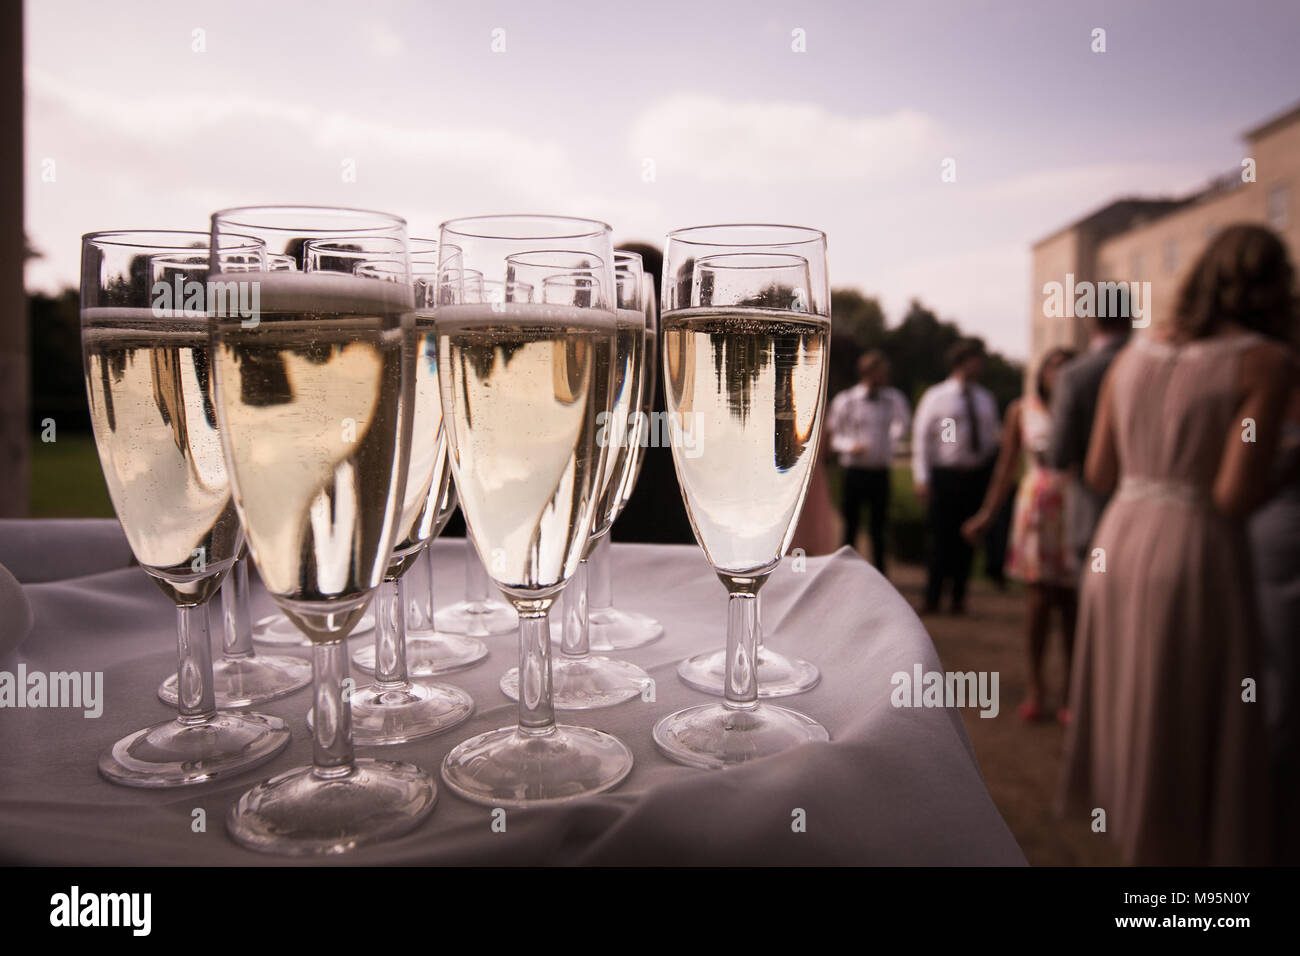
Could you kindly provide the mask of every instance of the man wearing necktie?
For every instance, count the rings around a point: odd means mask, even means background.
[[[1000,417],[994,396],[976,382],[984,370],[985,350],[978,339],[963,339],[950,348],[946,356],[951,375],[925,392],[918,404],[913,426],[912,459],[915,490],[928,512],[929,549],[924,613],[938,612],[945,582],[951,582],[951,607],[954,613],[965,613],[965,592],[974,553],[959,531],[963,522],[978,510],[990,478],[1000,432]]]

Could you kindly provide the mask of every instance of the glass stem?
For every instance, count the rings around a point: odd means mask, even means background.
[[[591,565],[588,602],[590,610],[602,610],[613,606],[611,555],[611,535],[607,533],[601,537],[589,558]]]
[[[466,536],[466,600],[473,604],[481,604],[487,602],[490,598],[490,581],[479,555],[471,538]]]
[[[407,591],[409,595],[404,604],[406,611],[406,627],[408,631],[424,631],[433,630],[434,626],[433,556],[431,547],[426,546],[419,555],[412,570],[403,577],[403,581],[410,579]]]
[[[214,717],[216,712],[210,633],[208,619],[208,606],[205,604],[177,607],[178,664],[178,719],[182,724],[191,725],[206,723]]]
[[[344,681],[348,674],[348,657],[346,640],[313,644],[313,771],[316,776],[330,778],[349,775],[352,771],[354,758],[352,738],[350,701],[344,690]]]
[[[402,577],[395,580],[386,578],[378,588],[375,599],[375,685],[382,690],[396,690],[405,687],[408,682],[406,655],[406,623],[404,611],[406,604],[406,590]]]
[[[733,710],[753,710],[758,701],[757,654],[760,630],[758,593],[733,591],[729,595],[724,706]]]
[[[541,606],[517,607],[519,615],[519,731],[525,735],[539,736],[551,733],[556,729],[552,693],[551,646],[548,612],[549,603]]]
[[[220,588],[223,624],[223,640],[222,657],[229,659],[246,659],[254,656],[249,598],[249,588],[247,558],[243,557],[237,560]]]
[[[588,591],[589,577],[589,561],[584,558],[580,562],[572,578],[564,589],[562,605],[561,652],[567,658],[587,658],[590,652],[589,639]]]

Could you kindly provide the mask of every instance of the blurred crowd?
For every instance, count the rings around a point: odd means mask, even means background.
[[[1027,695],[1016,710],[1022,720],[1056,719],[1068,728],[1059,811],[1111,834],[1126,862],[1166,864],[1300,863],[1297,834],[1300,667],[1300,379],[1295,274],[1283,242],[1262,226],[1240,225],[1222,230],[1190,270],[1170,322],[1134,336],[1126,307],[1092,320],[1086,350],[1052,349],[1038,359],[1025,393],[1000,414],[993,395],[979,384],[986,356],[978,340],[959,341],[947,354],[948,377],[922,393],[914,411],[890,382],[889,362],[877,351],[860,356],[857,384],[831,398],[824,453],[839,459],[843,542],[855,545],[865,512],[871,559],[885,573],[892,474],[899,445],[909,434],[912,484],[926,511],[927,563],[922,614],[964,614],[975,549],[1011,524],[1004,570],[1025,587]],[[796,543],[815,553],[837,545],[825,469],[813,476]],[[1053,623],[1063,639],[1068,672],[1053,692],[1042,670]],[[1004,561],[995,546],[984,560],[995,579]]]

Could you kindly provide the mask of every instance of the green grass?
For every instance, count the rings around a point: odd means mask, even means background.
[[[103,478],[93,438],[89,435],[65,434],[53,442],[41,442],[39,435],[33,438],[31,448],[31,481],[29,514],[35,518],[66,517],[114,517],[114,512]]]

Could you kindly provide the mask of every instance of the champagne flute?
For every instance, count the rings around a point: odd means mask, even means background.
[[[212,244],[233,230],[262,237],[270,252],[294,256],[298,271],[260,273],[260,311],[253,321],[238,321],[215,311],[211,321],[217,404],[224,453],[253,560],[272,599],[313,643],[313,765],[281,773],[244,793],[226,817],[229,834],[247,848],[290,855],[333,854],[408,832],[432,811],[437,791],[430,775],[413,764],[354,757],[345,637],[360,619],[383,578],[400,529],[414,405],[414,299],[409,277],[405,221],[389,214],[334,208],[282,206],[229,209],[212,215]],[[307,244],[314,238],[346,243],[405,272],[407,281],[395,282],[354,275],[351,260],[331,260],[306,273]]]
[[[429,482],[407,480],[408,513],[414,507],[410,534],[397,549],[406,552],[397,566],[398,606],[402,609],[406,676],[427,677],[472,667],[488,655],[487,645],[473,636],[439,632],[433,625],[433,562],[429,548],[450,519],[458,503],[446,459],[446,444],[437,379],[437,349],[430,312],[437,287],[438,245],[435,239],[410,239],[411,268],[417,295],[417,323],[420,336],[417,352],[417,419],[437,420],[437,445],[425,448],[417,457],[418,446],[413,444],[411,473],[430,471]],[[352,655],[353,664],[363,672],[375,674],[375,660],[383,658],[385,668],[397,668],[396,649],[382,650],[396,635],[377,632],[376,642],[358,648]],[[448,273],[461,268],[460,281],[475,282],[482,278],[471,270],[463,270],[456,250],[449,250]],[[354,696],[354,727],[362,743],[368,736],[357,723],[357,701]],[[383,265],[363,264],[357,268],[383,275]],[[414,442],[429,428],[417,424]],[[395,683],[395,671],[389,670],[384,682]],[[407,594],[410,580],[416,585],[414,594]]]
[[[520,806],[571,799],[616,787],[632,769],[632,753],[615,737],[589,728],[556,724],[554,716],[548,612],[577,567],[591,527],[606,450],[597,443],[598,414],[609,413],[610,390],[596,386],[597,369],[612,374],[616,327],[613,255],[609,226],[594,221],[540,216],[494,216],[445,222],[439,240],[462,249],[465,267],[482,272],[484,284],[506,282],[504,301],[471,301],[468,288],[453,285],[436,310],[441,391],[453,473],[468,528],[494,581],[519,614],[521,688],[518,725],[478,735],[450,750],[441,766],[444,782],[467,800],[491,806]],[[541,286],[530,280],[531,296],[514,277],[510,256],[558,249],[577,253],[544,274]]]
[[[729,594],[724,701],[690,707],[659,720],[652,737],[666,757],[692,766],[718,768],[777,753],[805,742],[830,739],[826,729],[807,715],[760,701],[756,657],[760,631],[759,591],[788,549],[816,457],[825,400],[830,322],[824,233],[788,226],[732,225],[697,227],[669,234],[663,282],[664,376],[674,464],[696,539]]]
[[[205,782],[256,766],[273,758],[289,744],[289,730],[279,717],[216,711],[207,603],[235,561],[243,542],[215,416],[206,311],[208,238],[205,233],[117,231],[83,236],[80,304],[84,368],[94,437],[109,493],[136,559],[177,607],[179,696],[177,719],[129,734],[99,758],[99,772],[112,782],[139,787],[172,787]],[[265,249],[257,238],[228,234],[213,248],[217,261],[258,262]],[[173,283],[154,281],[151,256],[205,254],[187,275],[175,274]]]
[[[561,656],[552,660],[553,701],[556,709],[589,709],[610,706],[638,696],[651,681],[646,671],[628,662],[590,654],[588,612],[588,555],[608,533],[631,458],[628,437],[629,414],[637,407],[645,331],[645,314],[642,304],[644,274],[639,254],[614,252],[617,307],[615,349],[612,371],[597,365],[595,385],[611,390],[608,396],[597,392],[596,404],[612,410],[598,420],[597,442],[606,449],[605,466],[596,486],[596,505],[584,554],[573,577],[564,590],[560,618],[551,627],[552,639],[560,644]],[[575,254],[549,251],[523,253],[509,258],[509,265],[516,276],[537,270],[558,268],[557,260]],[[513,667],[501,678],[500,687],[509,699],[518,700],[519,669]],[[558,275],[545,281],[560,282]]]
[[[427,680],[411,681],[406,662],[406,599],[403,578],[432,537],[440,503],[444,500],[449,479],[437,375],[437,348],[429,309],[438,262],[416,259],[422,253],[438,255],[424,240],[411,240],[411,260],[372,259],[364,249],[354,249],[355,242],[316,239],[304,244],[307,273],[333,275],[352,273],[356,277],[413,286],[415,297],[415,346],[413,408],[403,501],[397,524],[397,540],[375,600],[375,642],[370,646],[374,682],[354,692],[350,698],[354,743],[361,746],[398,744],[441,732],[461,724],[473,714],[473,700],[460,688]],[[314,724],[314,709],[306,718],[310,729]]]
[[[756,664],[759,697],[776,698],[807,692],[820,682],[820,672],[814,664],[806,660],[781,654],[766,646],[761,630],[758,635],[758,647],[755,660]],[[719,648],[713,651],[699,654],[678,662],[678,675],[689,687],[722,697],[725,691],[727,663],[727,648]]]
[[[589,558],[590,591],[589,606],[590,645],[593,650],[603,651],[637,648],[663,637],[663,626],[649,615],[620,610],[614,606],[610,549],[612,535],[606,534],[600,538]],[[654,412],[658,364],[657,307],[653,276],[644,272],[642,298],[646,320],[641,374],[638,378],[638,400],[627,439],[631,457],[619,495],[612,521],[616,521],[630,498],[639,477],[646,447],[656,438]]]
[[[243,708],[281,697],[307,686],[310,682],[310,665],[301,659],[287,656],[256,656],[253,648],[248,596],[246,546],[241,545],[239,556],[220,586],[222,614],[222,654],[213,664],[214,696],[217,709]],[[151,284],[172,288],[185,288],[187,283],[205,284],[209,270],[207,249],[188,249],[183,252],[160,253],[149,257]],[[223,272],[232,273],[259,268],[262,261],[250,256],[226,254],[223,258]],[[178,700],[178,675],[174,673],[163,680],[157,695],[166,704],[176,707]]]

